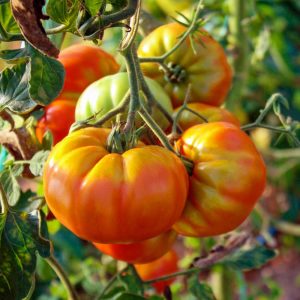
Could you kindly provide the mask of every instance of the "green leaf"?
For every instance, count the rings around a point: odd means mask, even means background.
[[[0,250],[0,299],[13,300],[23,299],[29,292],[33,282],[33,278],[36,267],[36,259],[37,251],[42,257],[46,257],[50,256],[50,242],[41,236],[42,227],[43,227],[40,214],[37,210],[36,212],[31,214],[19,213],[8,211],[8,214],[0,214],[0,235],[1,239]]]
[[[6,169],[0,173],[0,179],[5,193],[8,197],[8,201],[10,206],[14,206],[18,201],[20,197],[21,191],[20,192],[20,187],[16,179],[16,175],[14,173],[11,168]]]
[[[79,13],[80,4],[79,0],[70,1],[66,0],[56,1],[58,0],[49,0],[47,4],[46,10],[51,19],[60,24],[64,24],[65,25],[70,29],[74,29],[75,27],[77,17]]]
[[[148,299],[144,297],[133,293],[128,292],[124,292],[124,293],[118,295],[113,298],[113,300],[143,300]]]
[[[0,5],[4,4],[9,2],[11,0],[0,0]]]
[[[21,49],[4,50],[0,51],[0,58],[1,58],[9,62],[10,63],[18,63],[23,62],[28,60],[27,54],[25,48],[19,48]]]
[[[6,33],[7,34],[19,34],[20,32],[20,30],[12,14],[10,4],[9,2],[6,3],[2,2],[0,6],[0,25],[2,28]],[[2,31],[1,34],[2,35],[3,35]]]
[[[45,106],[58,96],[63,86],[64,77],[65,73],[63,65],[58,61],[43,54],[27,44],[26,48],[16,51],[12,50],[2,53],[7,59],[26,59],[28,62],[22,62],[10,68],[6,68],[0,75],[0,111],[5,108],[9,108],[11,111],[19,113],[26,113],[32,110],[37,104]]]
[[[134,268],[135,267],[129,266],[129,268],[125,271],[120,274],[119,275],[118,277],[121,282],[125,287],[127,291],[137,293],[143,295],[144,291],[143,283],[137,274]]]
[[[87,9],[92,16],[95,16],[99,11],[103,3],[103,0],[85,0],[85,5]]]
[[[31,213],[31,212],[40,208],[44,202],[42,198],[37,198],[33,200],[33,196],[34,198],[36,195],[36,194],[29,190],[25,192],[21,192],[21,194],[17,203],[14,207],[10,208],[15,212],[22,212]]]
[[[188,281],[188,289],[197,299],[208,300],[216,300],[215,296],[214,295],[210,286],[205,283],[201,283],[199,280],[198,276],[200,275],[196,274],[192,276],[191,276]]]
[[[32,47],[30,47],[31,65],[31,70],[29,83],[30,85],[29,91],[31,98],[35,100],[38,104],[45,105],[49,104],[54,99],[58,96],[63,87],[65,73],[63,65],[58,61],[43,54]]]
[[[43,171],[44,164],[49,155],[50,151],[46,150],[47,151],[43,150],[39,151],[31,158],[29,167],[31,172],[34,176],[41,176]]]
[[[123,292],[125,292],[125,288],[122,286],[117,286],[117,287],[110,289],[105,295],[100,298],[105,299],[113,299],[114,297],[114,296],[118,295]]]
[[[233,268],[241,270],[248,270],[255,269],[260,267],[276,256],[276,252],[274,250],[261,246],[260,246],[247,250],[238,251],[221,261],[221,263]]]
[[[25,63],[21,63],[10,68],[7,68],[2,71],[0,75],[0,111],[5,108],[9,108],[12,112],[28,112],[34,108],[36,104],[29,95],[28,87],[28,83],[30,75],[30,67]]]

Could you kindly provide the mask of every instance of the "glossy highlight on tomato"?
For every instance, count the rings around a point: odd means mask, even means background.
[[[194,166],[190,181],[189,193],[187,203],[184,211],[180,219],[173,227],[177,232],[183,235],[199,237],[212,236],[228,232],[234,229],[242,223],[250,213],[264,190],[266,182],[266,168],[261,156],[250,138],[241,130],[237,127],[229,123],[221,122],[214,122],[194,126],[184,132],[182,136],[176,143],[176,147],[180,154],[184,155],[194,162]]]
[[[143,281],[151,280],[167,275],[174,273],[178,271],[178,257],[175,251],[172,249],[160,258],[152,262],[145,264],[134,264],[137,272]],[[165,287],[170,285],[176,278],[171,278],[166,280],[156,282],[152,284],[157,291],[157,292],[161,293],[164,291]]]
[[[145,75],[156,80],[163,86],[165,90],[171,97],[174,107],[178,107],[183,103],[189,84],[191,84],[191,89],[190,102],[200,102],[216,106],[220,105],[224,102],[231,85],[232,77],[232,72],[224,51],[220,44],[216,41],[203,29],[199,29],[194,35],[196,54],[194,51],[188,39],[173,53],[165,59],[165,63],[169,68],[168,72],[162,70],[159,64],[154,62],[140,64]],[[149,34],[140,44],[138,50],[138,54],[140,58],[155,57],[160,57],[173,48],[178,41],[178,37],[184,33],[188,28],[178,23],[171,23],[159,27]]]
[[[193,102],[195,103],[190,103],[186,106],[190,109],[204,117],[209,122],[228,122],[234,125],[241,126],[239,120],[229,111],[223,108],[218,107],[197,102]],[[178,122],[178,124],[184,131],[191,127],[200,124],[205,123],[205,121],[195,114],[185,109],[180,115]],[[181,107],[175,110],[175,114]]]
[[[58,60],[63,64],[66,73],[65,77],[64,86],[59,98],[68,99],[77,101],[80,95],[89,84],[107,75],[111,75],[119,71],[119,66],[113,56],[98,47],[85,44],[76,44],[61,50]]]
[[[36,129],[36,135],[39,141],[42,142],[44,134],[48,129],[52,133],[53,137],[53,143],[54,145],[61,141],[64,137],[68,135],[70,127],[75,121],[75,111],[76,103],[72,101],[61,99],[57,99],[47,106],[46,105],[44,114],[38,122]]]
[[[118,106],[124,98],[129,89],[129,82],[128,75],[125,71],[120,73],[105,77],[93,83],[83,92],[78,101],[75,114],[76,121],[83,121],[94,115],[97,115],[95,121],[99,119],[112,109]],[[145,78],[148,85],[155,99],[157,99],[167,112],[172,113],[172,105],[169,97],[158,83],[149,78]],[[153,109],[153,118],[158,122],[161,127],[167,127],[168,122],[161,112],[155,107]],[[104,127],[111,127],[112,123],[111,121],[104,123]],[[145,102],[145,100],[141,93],[141,100]]]
[[[44,167],[44,192],[47,204],[57,219],[75,234],[86,240],[102,243],[129,243],[136,242],[151,238],[169,230],[181,215],[185,205],[188,189],[188,175],[182,162],[175,154],[159,146],[146,146],[131,149],[121,154],[107,152],[106,143],[110,130],[103,128],[85,128],[70,134],[53,148]]]
[[[105,254],[109,255],[118,260],[121,260],[133,264],[138,264],[147,263],[157,259],[162,256],[170,250],[176,239],[177,234],[174,230],[170,230],[166,232],[147,240],[142,241],[134,243],[126,244],[106,244],[94,243],[95,247]]]

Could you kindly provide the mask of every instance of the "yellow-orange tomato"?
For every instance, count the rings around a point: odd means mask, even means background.
[[[157,146],[147,146],[131,149],[121,154],[108,152],[105,146],[110,130],[103,128],[85,128],[70,134],[55,146],[49,156],[44,168],[44,192],[47,203],[56,218],[70,230],[83,239],[101,243],[131,243],[151,238],[169,230],[182,213],[186,200],[188,188],[188,177],[184,166],[177,156],[164,148]]]
[[[174,107],[178,107],[183,103],[187,90],[189,84],[191,84],[191,89],[190,102],[201,102],[217,106],[223,103],[231,85],[232,73],[223,49],[220,44],[207,34],[202,28],[194,34],[195,48],[195,53],[188,38],[176,51],[166,58],[165,63],[169,67],[168,71],[162,69],[157,62],[142,63],[141,67],[145,75],[158,81],[164,88],[171,97]],[[159,57],[174,47],[177,42],[180,35],[182,35],[187,28],[178,23],[171,23],[159,27],[149,34],[141,43],[138,49],[138,54],[140,58],[155,57]]]
[[[240,126],[240,122],[232,113],[227,110],[222,108],[201,103],[196,102],[190,103],[186,106],[207,119],[208,122],[228,122],[237,126]],[[187,110],[184,110],[180,115],[178,122],[178,124],[184,131],[193,126],[204,123],[203,119],[198,116]],[[174,111],[176,112],[181,108],[179,108]]]
[[[63,65],[65,69],[65,77],[64,86],[59,98],[78,101],[77,100],[85,88],[93,82],[107,75],[113,74],[118,72],[119,66],[114,57],[97,47],[84,44],[75,44],[61,51],[58,59]]]
[[[136,264],[135,267],[137,272],[142,280],[146,281],[155,279],[178,271],[178,265],[177,267],[178,260],[178,256],[174,250],[170,250],[170,251],[160,258],[152,262],[145,264]],[[170,285],[176,278],[172,278],[154,283],[152,284],[158,292],[163,292],[165,287]]]
[[[104,244],[94,243],[95,246],[102,252],[113,257],[114,259],[125,261],[132,264],[136,263],[140,264],[149,262],[157,259],[162,256],[170,250],[176,239],[177,234],[174,230],[170,230],[164,233],[163,233],[158,236],[139,242],[127,244]]]
[[[179,221],[174,225],[174,229],[179,233],[188,236],[211,236],[225,233],[234,229],[242,223],[250,213],[263,191],[266,183],[266,170],[265,165],[260,155],[251,139],[241,130],[237,127],[229,123],[221,122],[213,122],[194,126],[184,132],[181,138],[177,141],[176,146],[179,152],[194,162],[193,174],[190,177],[190,183],[189,194],[186,207]]]
[[[75,111],[76,103],[72,101],[60,99],[57,99],[49,105],[45,107],[45,112],[41,119],[38,122],[36,130],[36,134],[39,141],[42,142],[44,134],[48,129],[52,133],[53,137],[53,143],[54,145],[64,138],[68,133],[71,126],[75,121]]]

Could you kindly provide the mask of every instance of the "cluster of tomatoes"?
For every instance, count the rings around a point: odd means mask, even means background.
[[[136,264],[143,264],[159,258],[170,250],[178,235],[198,237],[213,236],[231,231],[241,224],[250,213],[265,187],[266,173],[264,162],[249,137],[239,127],[239,121],[229,112],[219,107],[224,102],[231,84],[231,70],[222,47],[203,30],[194,34],[195,44],[192,48],[189,38],[164,61],[166,68],[155,62],[142,62],[143,58],[160,57],[174,46],[186,28],[178,23],[172,23],[157,28],[142,41],[138,50],[142,69],[151,92],[169,114],[179,111],[190,85],[188,110],[183,111],[178,120],[178,124],[183,130],[183,134],[173,143],[176,154],[160,146],[140,143],[123,153],[110,153],[107,148],[107,141],[112,123],[104,123],[102,128],[90,127],[78,130],[68,135],[69,128],[74,121],[82,121],[96,115],[95,122],[123,100],[129,88],[128,73],[118,72],[119,67],[113,57],[99,48],[83,45],[74,45],[62,51],[59,59],[65,67],[66,73],[65,85],[60,97],[45,108],[45,114],[37,124],[37,136],[41,140],[46,130],[52,131],[55,146],[51,152],[44,169],[44,191],[47,204],[57,219],[78,236],[93,243],[101,251],[115,258]],[[165,131],[170,125],[159,109],[154,108],[152,117]],[[194,165],[188,173],[180,157],[188,159]],[[207,119],[209,123],[204,123],[199,114]],[[141,101],[145,101],[141,93]]]

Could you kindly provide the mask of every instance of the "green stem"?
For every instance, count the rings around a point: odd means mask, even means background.
[[[139,89],[137,73],[136,71],[135,62],[132,54],[132,50],[136,48],[134,42],[126,51],[122,53],[124,55],[126,62],[126,66],[129,79],[130,87],[130,94],[131,94],[130,98],[129,109],[127,118],[126,123],[124,127],[124,132],[129,132],[133,129],[135,121],[136,111],[138,110],[140,106]]]
[[[162,55],[157,57],[151,57],[139,58],[140,63],[156,62],[161,64],[183,44],[189,35],[193,32],[198,29],[198,25],[197,23],[199,15],[200,12],[203,7],[203,1],[199,1],[197,6],[196,9],[195,14],[190,25],[174,46],[174,47]]]
[[[51,257],[45,258],[45,260],[55,272],[65,287],[67,291],[69,300],[79,300],[79,298],[76,293],[72,286],[67,276],[62,268],[54,257],[53,255],[49,256]]]
[[[64,31],[68,28],[66,25],[62,24],[63,25],[60,25],[54,28],[50,28],[46,30],[46,34],[49,35],[56,34],[60,33]]]
[[[229,41],[233,48],[235,56],[233,63],[235,78],[234,77],[233,87],[226,102],[226,107],[231,111],[237,114],[242,113],[241,101],[242,95],[247,83],[248,72],[249,62],[249,45],[245,28],[243,25],[243,21],[247,15],[247,1],[241,0],[229,0],[229,31],[230,29]]]
[[[300,237],[300,226],[299,224],[295,224],[288,222],[280,220],[273,220],[271,221],[275,228],[280,231],[286,234],[287,234]]]
[[[234,274],[230,269],[224,266],[217,266],[216,270],[213,271],[212,278],[212,287],[215,295],[218,300],[230,300],[234,298],[233,295],[232,283]]]
[[[151,280],[143,281],[143,283],[148,284],[150,284],[162,281],[167,280],[174,277],[188,275],[193,273],[197,273],[199,272],[199,268],[191,268],[186,270],[177,272],[167,275],[156,278]]]
[[[9,206],[7,197],[2,184],[0,181],[0,196],[1,212],[3,214],[7,214],[8,210],[9,210]]]

